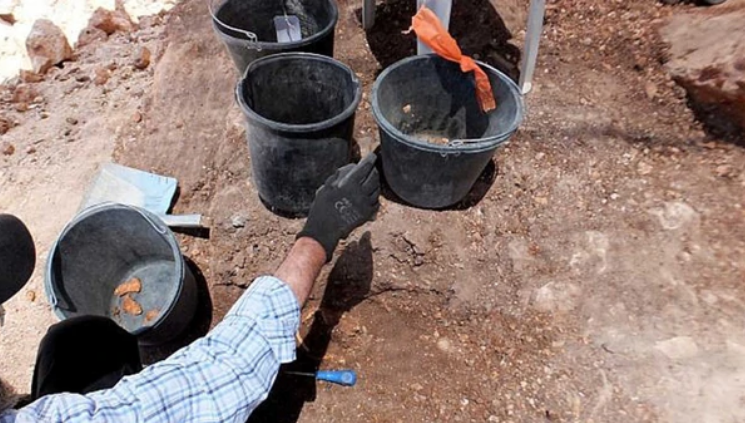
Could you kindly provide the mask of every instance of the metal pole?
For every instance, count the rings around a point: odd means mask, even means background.
[[[519,84],[523,94],[527,94],[532,89],[532,80],[535,69],[545,13],[545,0],[531,0],[527,25],[525,43],[522,55],[521,71]]]

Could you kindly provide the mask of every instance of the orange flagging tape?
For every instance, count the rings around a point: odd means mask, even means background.
[[[496,108],[496,104],[489,79],[485,72],[480,68],[472,58],[464,55],[455,40],[442,25],[438,17],[428,8],[423,5],[412,19],[412,28],[421,41],[441,57],[453,62],[460,64],[461,69],[464,73],[474,71],[477,91],[477,97],[482,110],[488,112]]]

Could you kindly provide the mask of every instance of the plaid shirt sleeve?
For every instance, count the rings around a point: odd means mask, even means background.
[[[255,408],[266,398],[278,372],[279,364],[295,360],[295,336],[299,323],[299,305],[291,289],[278,279],[271,277],[259,277],[235,304],[222,322],[205,337],[180,350],[167,359],[148,367],[138,374],[123,378],[115,387],[86,395],[68,394],[48,395],[21,409],[0,414],[0,423],[41,422],[142,422],[154,423],[191,422],[244,422]]]

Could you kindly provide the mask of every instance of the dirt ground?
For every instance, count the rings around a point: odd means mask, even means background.
[[[728,422],[745,421],[745,294],[741,287],[745,273],[745,151],[740,141],[720,139],[704,130],[687,107],[685,95],[664,73],[665,50],[656,31],[668,16],[678,13],[706,13],[690,5],[664,6],[652,0],[552,0],[549,5],[534,91],[526,97],[527,119],[509,145],[499,151],[467,199],[448,210],[430,211],[409,207],[386,191],[378,219],[353,235],[321,277],[303,314],[304,344],[293,367],[354,368],[361,379],[355,388],[331,387],[281,373],[273,394],[250,421],[409,422],[452,421],[521,422]],[[78,58],[33,87],[43,97],[36,107],[20,113],[6,97],[2,109],[19,123],[0,140],[14,144],[15,154],[0,156],[0,209],[16,213],[31,223],[43,259],[60,226],[72,216],[97,164],[108,160],[177,177],[181,188],[174,212],[201,212],[211,220],[210,234],[179,234],[183,252],[204,273],[212,307],[200,329],[216,323],[255,276],[275,270],[304,221],[275,216],[260,203],[253,186],[241,112],[232,99],[237,73],[212,30],[203,1],[187,0],[164,16],[144,22],[143,29],[83,48]],[[355,137],[363,155],[377,147],[378,133],[368,104],[371,85],[383,66],[413,53],[413,38],[402,34],[414,9],[411,0],[389,0],[379,5],[377,26],[367,35],[359,26],[360,1],[341,0],[335,56],[356,71],[366,91],[357,115]],[[467,51],[516,77],[526,5],[521,2],[496,2],[496,13],[475,13],[489,5],[481,0],[456,0],[452,31]],[[23,392],[28,385],[36,342],[51,321],[41,287],[40,267],[29,289],[11,301],[0,337],[1,374]],[[144,43],[154,52],[154,63],[142,72],[131,67],[133,53]],[[81,77],[104,65],[114,69],[104,86]],[[167,354],[167,349],[148,353],[150,360]]]

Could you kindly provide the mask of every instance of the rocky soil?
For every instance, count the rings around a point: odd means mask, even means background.
[[[282,373],[272,395],[251,421],[373,421],[718,422],[745,421],[742,393],[745,389],[745,294],[740,287],[745,276],[745,152],[732,133],[713,132],[689,107],[686,91],[670,75],[676,55],[663,27],[687,14],[707,15],[723,8],[703,10],[688,4],[666,6],[650,0],[550,0],[534,91],[527,98],[527,119],[509,145],[499,151],[467,199],[448,210],[432,211],[410,208],[386,190],[378,219],[354,234],[322,275],[304,314],[299,361],[291,367],[354,368],[361,379],[355,388],[328,386]],[[174,212],[200,212],[211,218],[210,234],[179,234],[184,254],[200,268],[211,293],[207,325],[216,323],[256,275],[272,271],[283,257],[303,222],[274,215],[260,203],[253,185],[241,113],[232,98],[237,74],[212,30],[203,2],[187,0],[165,15],[141,21],[129,31],[118,30],[77,49],[75,61],[64,61],[39,79],[31,74],[4,87],[1,112],[7,128],[0,157],[0,209],[19,214],[31,224],[43,259],[59,228],[72,216],[97,164],[108,160],[177,177],[181,188]],[[409,0],[389,0],[378,5],[378,25],[366,34],[359,25],[360,1],[341,0],[335,56],[356,71],[366,90],[356,121],[355,138],[363,154],[376,148],[379,141],[369,104],[370,87],[382,67],[413,52],[413,39],[402,34],[413,8]],[[464,51],[514,74],[522,41],[525,4],[496,1],[495,13],[475,13],[490,6],[480,0],[456,0],[452,33],[464,42]],[[0,337],[0,374],[24,392],[29,380],[36,342],[51,321],[41,287],[41,266],[29,288],[11,301]],[[168,354],[169,348],[146,352],[150,361]],[[145,49],[151,53],[148,65],[142,66]],[[723,7],[730,12],[738,0]]]

